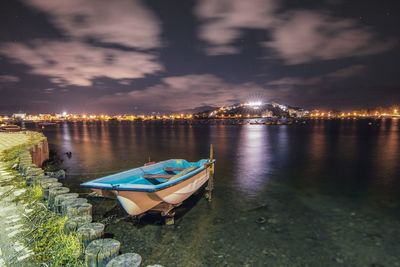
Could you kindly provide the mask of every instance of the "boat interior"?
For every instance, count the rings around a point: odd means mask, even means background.
[[[203,159],[196,162],[191,162],[181,159],[172,159],[170,160],[164,161],[149,165],[133,169],[101,178],[82,184],[85,187],[92,187],[89,185],[96,185],[96,187],[106,187],[110,186],[114,187],[139,185],[148,186],[153,186],[175,181],[179,180],[191,175],[191,173],[204,168],[204,166],[208,161],[207,159]]]

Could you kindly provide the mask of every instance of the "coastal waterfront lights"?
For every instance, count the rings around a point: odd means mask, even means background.
[[[110,115],[104,113],[98,114],[76,114],[65,111],[55,114],[24,114],[23,118],[16,116],[9,117],[5,114],[0,117],[0,122],[4,122],[13,121],[17,122],[21,120],[28,122],[42,122],[81,121],[106,121],[113,120],[122,121],[151,120],[190,120],[199,118],[204,119],[220,118],[225,119],[232,118],[237,119],[242,118],[261,117],[265,118],[274,117],[273,111],[270,109],[269,104],[260,100],[256,100],[230,106],[219,107],[209,112],[196,114],[185,113],[157,114],[154,113],[149,115],[128,114]],[[386,108],[365,109],[342,111],[335,111],[315,109],[309,112],[305,111],[301,117],[306,118],[321,119],[350,118],[354,119],[369,118],[385,118],[387,117],[400,118],[400,107],[397,105]],[[293,108],[275,103],[271,103],[273,107],[288,111],[288,117],[293,117]]]
[[[247,102],[243,105],[248,106],[254,109],[259,109],[262,104],[263,104],[262,101],[249,101],[251,102]]]

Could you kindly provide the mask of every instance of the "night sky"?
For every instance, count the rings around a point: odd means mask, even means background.
[[[33,0],[19,1],[13,0],[0,2],[0,113],[23,111],[30,113],[67,111],[71,113],[141,113],[182,111],[204,106],[219,106],[258,98],[306,108],[320,108],[341,109],[386,106],[400,104],[400,51],[399,47],[400,5],[399,0],[281,0],[151,0],[145,1],[123,0]]]

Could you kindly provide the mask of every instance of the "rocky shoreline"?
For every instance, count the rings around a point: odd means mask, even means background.
[[[15,133],[0,133],[0,221],[4,228],[0,233],[0,266],[103,266],[141,266],[142,257],[135,253],[126,253],[119,256],[120,242],[110,238],[103,238],[105,225],[92,222],[92,205],[84,198],[79,198],[79,194],[70,192],[69,188],[65,187],[50,173],[45,173],[40,167],[49,156],[48,145],[46,137],[40,133],[27,131]]]

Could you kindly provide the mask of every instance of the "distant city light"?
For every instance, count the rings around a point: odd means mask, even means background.
[[[111,120],[124,121],[149,120],[188,120],[214,118],[227,119],[250,118],[276,118],[279,116],[285,116],[289,118],[335,119],[336,118],[344,119],[373,118],[400,118],[400,105],[384,108],[365,110],[331,111],[329,110],[315,110],[309,111],[299,108],[279,104],[274,102],[268,103],[261,100],[246,101],[248,102],[233,105],[220,107],[206,113],[187,114],[183,113],[162,114],[154,113],[150,115],[138,114],[122,114],[114,115],[101,113],[101,114],[72,114],[65,111],[55,114],[36,114],[16,113],[10,116],[0,114],[0,122],[10,123],[10,121],[45,122],[80,121],[107,121]],[[242,107],[247,107],[244,111]]]
[[[251,102],[247,102],[243,105],[248,106],[254,109],[259,109],[262,104],[263,104],[262,101],[249,101]]]

